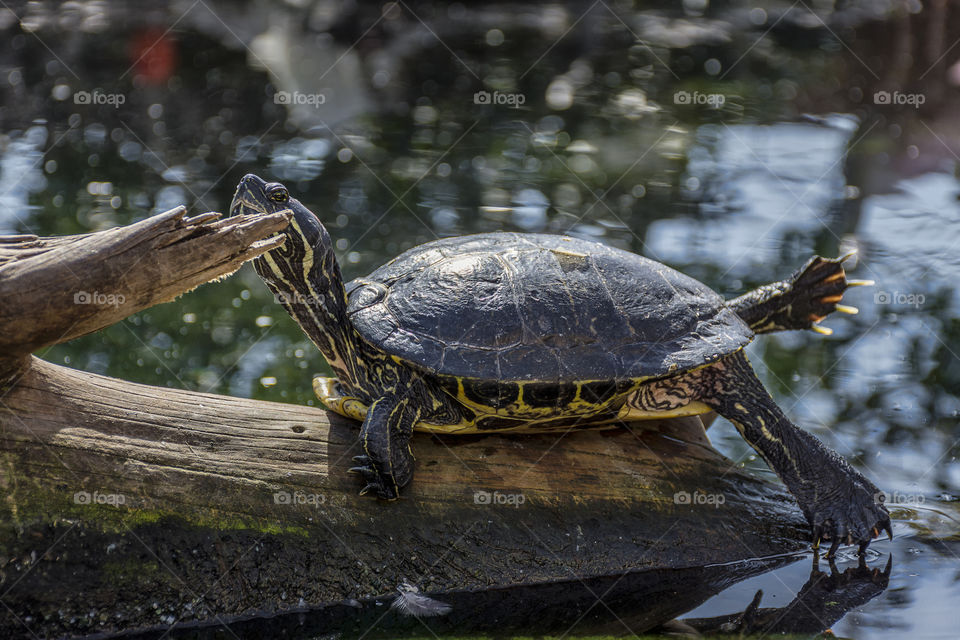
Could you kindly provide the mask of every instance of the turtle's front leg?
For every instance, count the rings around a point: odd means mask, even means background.
[[[765,459],[795,497],[813,529],[814,546],[818,545],[821,539],[831,539],[832,545],[827,557],[832,557],[838,545],[858,543],[862,552],[873,538],[883,529],[892,537],[890,517],[880,498],[880,492],[875,485],[849,465],[840,455],[823,445],[817,438],[796,426],[787,418],[762,386],[743,353],[739,352],[696,372],[697,398],[731,421],[749,444]]]
[[[392,395],[381,397],[371,405],[361,426],[360,441],[366,454],[353,458],[358,465],[349,471],[360,474],[367,483],[361,491],[361,496],[372,491],[381,499],[392,500],[399,496],[400,489],[412,480],[414,459],[408,443],[420,414],[419,404],[400,389]]]

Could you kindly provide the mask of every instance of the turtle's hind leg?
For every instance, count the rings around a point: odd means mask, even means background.
[[[369,406],[361,400],[353,396],[345,395],[336,378],[322,377],[313,378],[313,389],[320,400],[327,408],[342,416],[363,422],[368,414]]]
[[[732,422],[744,438],[770,465],[797,500],[813,530],[814,546],[823,538],[831,538],[830,558],[840,543],[860,543],[861,552],[882,529],[892,536],[891,522],[876,486],[853,468],[839,455],[821,443],[817,438],[796,426],[787,418],[766,391],[742,352],[737,352],[715,364],[693,372],[686,388],[696,388],[696,397]]]
[[[857,308],[839,304],[846,289],[850,286],[873,284],[872,281],[848,280],[841,263],[853,254],[830,260],[816,255],[788,279],[760,287],[728,302],[727,306],[735,311],[751,328],[755,333],[765,333],[777,331],[810,329],[828,335],[833,331],[817,324],[832,312],[857,313]]]

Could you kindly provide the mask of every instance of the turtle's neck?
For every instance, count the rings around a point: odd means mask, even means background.
[[[277,301],[282,304],[320,351],[346,390],[358,392],[368,386],[364,369],[361,364],[362,354],[367,348],[347,316],[347,299],[340,268],[334,252],[329,234],[321,224],[319,237],[313,246],[309,246],[293,220],[284,245],[254,260],[255,269],[274,293]]]

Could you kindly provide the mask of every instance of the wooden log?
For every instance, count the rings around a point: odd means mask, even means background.
[[[57,632],[131,628],[165,621],[278,610],[299,603],[319,604],[386,595],[404,578],[433,593],[604,576],[639,569],[695,567],[799,549],[807,529],[791,498],[777,487],[744,474],[710,447],[698,418],[644,423],[642,429],[574,432],[563,436],[461,437],[414,436],[418,475],[403,499],[390,503],[358,496],[358,480],[346,472],[357,449],[357,424],[319,409],[144,386],[76,371],[34,359],[25,376],[4,396],[0,423],[6,552],[10,558],[29,558],[33,534],[55,546],[26,564],[7,564],[6,579],[17,586],[4,600],[18,616],[43,617]],[[105,597],[102,611],[81,596],[91,589]],[[709,503],[674,501],[678,492],[714,499]],[[91,610],[110,613],[101,624],[83,617]],[[158,610],[142,611],[146,591]],[[68,624],[58,614],[65,608],[73,611]]]
[[[30,236],[0,236],[0,383],[25,363],[25,356],[45,346],[66,341],[111,325],[138,311],[169,300],[204,283],[234,272],[242,263],[282,243],[281,235],[267,238],[286,227],[290,217],[286,212],[267,216],[236,216],[221,221],[218,212],[186,217],[186,207],[179,207],[128,226],[84,235],[49,238]]]

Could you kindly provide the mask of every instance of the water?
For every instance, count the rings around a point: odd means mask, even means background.
[[[926,33],[926,49],[904,56],[903,22],[823,12],[821,24],[808,10],[770,2],[746,7],[691,2],[639,11],[620,4],[525,6],[436,5],[244,7],[208,2],[137,10],[113,3],[72,5],[55,14],[34,4],[0,16],[0,231],[58,235],[110,229],[185,203],[193,213],[226,209],[237,181],[247,171],[283,181],[328,224],[347,278],[360,276],[409,247],[439,237],[491,230],[546,231],[592,238],[666,262],[732,297],[754,286],[787,276],[813,253],[831,256],[858,249],[853,276],[878,282],[847,294],[860,313],[826,320],[834,335],[780,334],[755,341],[749,354],[768,387],[789,415],[848,458],[894,498],[897,540],[873,544],[872,565],[894,556],[887,589],[831,624],[836,635],[864,638],[955,638],[948,613],[960,596],[958,538],[960,374],[960,218],[955,50]],[[136,382],[312,405],[311,376],[329,369],[247,265],[236,276],[39,355],[51,361]],[[809,575],[808,558],[732,586],[687,615],[701,618],[741,611],[762,587],[765,607],[790,600]],[[710,433],[718,449],[761,474],[770,474],[728,423],[719,420]]]

